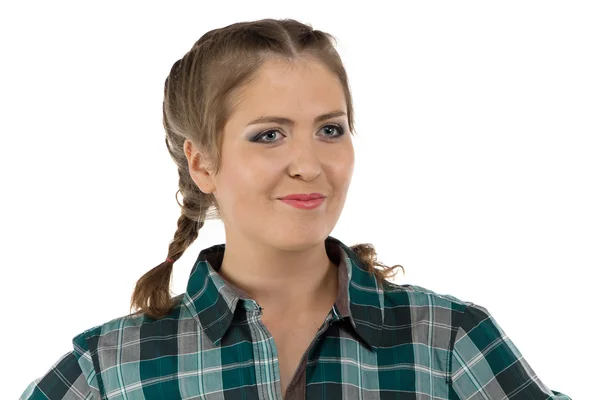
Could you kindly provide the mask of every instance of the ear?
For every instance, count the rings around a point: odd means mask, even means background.
[[[209,166],[202,154],[192,141],[186,139],[183,146],[186,157],[188,161],[188,168],[191,178],[202,192],[207,194],[212,193],[215,189],[214,177],[209,169]]]

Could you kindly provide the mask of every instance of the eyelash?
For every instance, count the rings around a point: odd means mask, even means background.
[[[259,134],[252,139],[251,138],[251,142],[264,143],[275,143],[275,141],[264,141],[258,140],[267,134],[271,132],[282,132],[278,129],[270,129],[265,131],[264,131]],[[328,125],[324,125],[321,129],[328,127],[336,127],[339,133],[337,136],[329,136],[334,140],[341,138],[345,133],[346,133],[344,129],[341,125],[335,124],[326,124]]]

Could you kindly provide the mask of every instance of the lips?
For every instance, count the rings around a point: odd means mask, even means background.
[[[317,209],[320,205],[324,203],[326,197],[322,197],[309,200],[303,200],[283,199],[279,200],[295,208],[307,210]]]
[[[279,199],[286,200],[290,200],[307,201],[324,198],[325,196],[320,193],[313,193],[309,194],[293,194],[283,197]]]

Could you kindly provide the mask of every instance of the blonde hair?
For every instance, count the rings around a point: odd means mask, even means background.
[[[268,57],[277,57],[292,62],[301,58],[320,61],[338,77],[345,95],[350,133],[354,134],[354,125],[352,99],[345,69],[333,43],[337,42],[333,36],[292,19],[264,19],[256,21],[241,22],[206,32],[182,58],[174,63],[165,82],[163,108],[163,123],[166,133],[166,146],[178,168],[179,178],[179,191],[183,198],[183,204],[179,203],[181,210],[173,240],[169,244],[167,257],[173,261],[164,261],[143,275],[137,282],[131,298],[131,307],[139,310],[135,314],[143,313],[152,318],[157,319],[168,315],[176,304],[170,293],[170,286],[173,264],[195,240],[207,219],[220,219],[219,206],[213,194],[202,193],[191,178],[183,144],[186,139],[195,144],[215,167],[218,174],[221,158],[222,130],[233,109],[236,92],[250,81]],[[396,267],[404,268],[400,265],[389,267],[377,262],[374,246],[366,243],[350,246],[369,271],[373,273],[380,283],[394,275]]]

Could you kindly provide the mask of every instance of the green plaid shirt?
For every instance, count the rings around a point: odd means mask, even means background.
[[[519,351],[484,307],[417,286],[388,283],[381,287],[348,246],[330,236],[325,241],[328,257],[339,266],[339,292],[334,305],[305,354],[285,395],[285,399],[525,399],[571,399],[564,394],[551,390],[541,382]],[[143,315],[121,317],[82,332],[73,338],[73,350],[63,355],[46,374],[29,385],[19,399],[77,399],[221,399],[225,400],[282,399],[277,352],[273,338],[261,321],[262,310],[256,302],[246,297],[217,273],[226,246],[222,244],[204,249],[200,254],[191,272],[186,292],[178,296],[178,306],[166,317],[156,320]]]

